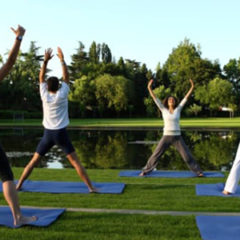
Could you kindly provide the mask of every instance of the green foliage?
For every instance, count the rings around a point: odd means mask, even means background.
[[[202,106],[200,106],[194,103],[195,104],[193,104],[187,108],[185,112],[188,114],[186,115],[192,116],[190,115],[198,116],[199,112],[203,111],[202,110]]]
[[[202,104],[204,104],[208,105],[211,110],[218,110],[220,106],[229,106],[229,104],[234,104],[235,100],[235,98],[232,84],[228,81],[217,77],[209,82],[208,85],[201,86],[196,89],[195,94],[195,99],[199,100]]]
[[[131,81],[127,79],[122,76],[112,76],[108,74],[103,74],[105,75],[99,76],[96,80],[96,97],[98,104],[102,110],[103,109],[105,105],[106,107],[117,112],[127,110],[129,103],[133,97],[133,87]]]
[[[31,42],[30,47],[28,52],[24,53],[20,53],[18,57],[14,66],[11,71],[1,84],[0,87],[0,103],[2,109],[9,109],[28,110],[26,109],[36,110],[40,108],[41,104],[39,99],[38,78],[40,67],[40,62],[43,56],[38,54],[39,47],[35,46],[35,42]]]
[[[96,107],[95,87],[95,83],[94,80],[90,80],[87,76],[83,76],[79,79],[76,79],[73,84],[72,86],[72,90],[70,91],[69,98],[70,101],[76,102],[79,104],[80,112],[81,115],[84,116],[86,110],[88,110],[93,111]]]

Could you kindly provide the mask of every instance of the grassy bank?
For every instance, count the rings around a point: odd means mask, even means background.
[[[129,127],[134,127],[138,128],[145,127],[163,127],[163,122],[161,118],[135,118],[129,119],[72,119],[71,118],[70,127],[88,128],[89,127],[122,127],[120,128]],[[231,118],[185,118],[181,119],[180,123],[182,127],[190,127],[213,128],[220,128],[235,127],[240,128],[240,117],[229,119]],[[32,119],[18,120],[18,121],[10,119],[0,119],[0,127],[22,126],[24,127],[28,126],[33,127],[42,127],[42,119]]]
[[[19,192],[20,199],[22,205],[31,206],[41,206],[71,208],[69,207],[84,208],[124,209],[160,210],[179,211],[197,211],[220,212],[240,212],[238,204],[239,198],[201,197],[195,196],[195,184],[200,183],[216,183],[226,181],[222,178],[192,178],[188,179],[146,178],[127,178],[118,176],[120,170],[88,170],[91,180],[97,182],[122,182],[127,184],[123,194],[61,194],[29,193]],[[96,213],[65,212],[58,221],[47,228],[25,227],[14,230],[10,230],[4,227],[0,227],[0,239],[33,239],[37,238],[41,240],[50,239],[66,240],[70,239],[103,240],[118,240],[122,239],[137,240],[154,240],[158,239],[167,240],[173,239],[180,240],[201,240],[200,235],[196,225],[194,216],[164,216],[133,214]],[[79,178],[73,169],[42,169],[36,168],[31,176],[30,180],[73,181],[79,181]],[[15,178],[19,178],[23,168],[14,168]],[[6,205],[5,201],[1,197],[0,205]]]

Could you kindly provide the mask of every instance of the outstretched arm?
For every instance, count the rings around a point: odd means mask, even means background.
[[[68,84],[69,82],[69,76],[67,66],[64,60],[64,56],[62,51],[60,47],[57,48],[58,53],[57,56],[59,57],[62,67],[63,77],[63,81]]]
[[[184,98],[187,99],[188,99],[191,94],[192,93],[194,88],[194,84],[192,79],[189,80],[191,84],[191,87],[187,93]]]
[[[20,48],[22,37],[24,36],[25,30],[22,26],[18,25],[18,27],[16,30],[13,28],[10,29],[14,32],[14,33],[16,36],[16,38],[13,46],[9,54],[9,56],[6,62],[2,67],[0,70],[0,81],[4,79],[5,76],[9,73],[15,62]]]
[[[148,90],[151,96],[155,101],[157,97],[155,95],[152,89],[153,79],[151,79],[148,84]]]
[[[47,48],[49,49],[45,50],[44,61],[41,69],[39,75],[39,82],[42,83],[45,81],[45,75],[47,67],[48,61],[53,57],[52,53],[52,49],[51,48]]]

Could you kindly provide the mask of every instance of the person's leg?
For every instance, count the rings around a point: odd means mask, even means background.
[[[93,187],[91,182],[85,169],[82,165],[79,159],[71,142],[66,129],[65,128],[57,131],[54,137],[55,144],[62,148],[62,149],[66,154],[67,159],[68,159],[71,164],[75,169],[80,177],[87,186],[90,192],[97,192],[97,190]]]
[[[171,143],[171,136],[163,136],[155,149],[153,153],[148,160],[147,163],[140,174],[140,176],[143,176],[149,173],[155,169],[158,163],[158,160],[163,154],[170,145]]]
[[[29,176],[32,172],[34,168],[39,162],[41,158],[41,154],[40,156],[39,153],[35,152],[31,160],[24,169],[23,173],[22,173],[20,178],[17,184],[16,189],[19,190],[21,189],[23,183]]]
[[[223,193],[227,195],[227,194],[231,194],[236,192],[238,184],[240,177],[240,144],[239,144],[236,156],[229,174],[225,185]]]
[[[185,143],[182,137],[180,136],[175,136],[175,142],[174,140],[173,144],[184,160],[190,169],[192,171],[196,173],[198,177],[199,176],[203,176],[203,173],[201,169],[195,160],[189,149]]]
[[[73,152],[69,154],[68,153],[67,158],[71,164],[75,169],[77,172],[77,173],[79,176],[87,186],[90,192],[96,192],[97,190],[93,187],[91,182],[85,169],[82,165],[76,153],[77,152]]]
[[[24,169],[24,170],[17,184],[17,190],[21,189],[21,187],[23,183],[29,176],[33,170],[34,168],[39,162],[42,156],[44,156],[54,144],[54,143],[51,138],[51,131],[50,131],[46,129],[44,130],[44,134],[41,140],[38,145],[35,153],[30,161]]]
[[[6,200],[11,210],[13,216],[14,224],[15,226],[29,223],[35,221],[36,221],[37,218],[34,216],[27,217],[22,215],[21,212],[17,193],[16,186],[13,181],[4,181],[2,185],[3,187],[3,193]]]
[[[0,175],[2,183],[3,189],[3,194],[11,210],[13,217],[14,221],[14,225],[16,225],[25,224],[36,220],[36,217],[26,217],[21,214],[21,212],[19,204],[18,196],[17,192],[16,187],[13,181],[13,174],[11,169],[6,155],[0,145]]]

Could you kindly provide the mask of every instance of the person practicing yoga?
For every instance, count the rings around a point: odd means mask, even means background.
[[[227,179],[226,182],[224,189],[222,193],[226,195],[234,194],[236,192],[238,185],[240,177],[240,142],[239,144],[235,158],[231,169]]]
[[[54,145],[58,145],[64,152],[71,165],[76,169],[77,173],[82,179],[87,186],[90,192],[97,192],[96,188],[92,184],[84,168],[79,160],[77,155],[67,133],[66,127],[69,123],[68,108],[68,94],[70,89],[68,83],[69,85],[69,78],[67,66],[64,60],[64,56],[62,50],[58,46],[57,52],[58,52],[57,56],[59,57],[62,67],[63,76],[63,80],[60,88],[59,79],[56,77],[49,77],[45,82],[45,75],[47,67],[48,61],[53,57],[52,53],[52,49],[48,49],[45,51],[44,60],[39,76],[40,86],[40,92],[41,98],[43,105],[43,118],[44,134],[31,160],[27,165],[24,170],[18,182],[17,186],[17,190],[21,189],[21,187],[24,181],[31,173],[33,169],[38,163],[40,161],[41,157],[45,155]]]
[[[14,178],[9,162],[5,153],[3,149],[0,144],[0,176],[2,183],[3,190],[3,194],[11,210],[13,218],[13,222],[15,226],[26,224],[31,222],[36,221],[37,218],[34,216],[27,217],[22,215],[19,203],[18,195],[14,181],[13,182]],[[25,32],[25,29],[21,26],[19,24],[17,29],[15,29],[11,28],[14,33],[16,37],[14,44],[10,52],[7,60],[5,64],[1,67],[0,72],[0,81],[2,81],[7,75],[9,73],[15,62],[20,48],[21,42]]]
[[[196,162],[190,151],[186,145],[181,135],[181,132],[179,124],[180,114],[183,107],[187,101],[188,98],[191,94],[194,88],[194,83],[190,78],[191,87],[190,89],[178,106],[177,107],[177,102],[175,98],[171,96],[166,98],[163,103],[156,97],[152,89],[153,80],[150,80],[148,84],[148,90],[151,96],[161,112],[163,117],[164,123],[163,135],[155,150],[151,156],[148,160],[146,166],[142,170],[139,176],[143,176],[153,171],[156,167],[158,163],[159,159],[170,145],[172,145],[177,149],[188,166],[196,175],[200,177],[204,176],[202,170]]]

